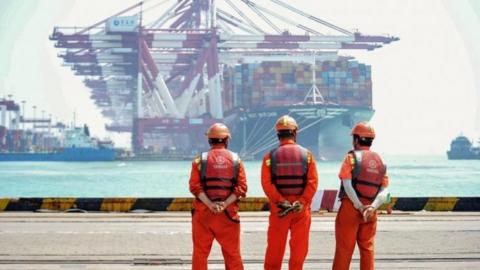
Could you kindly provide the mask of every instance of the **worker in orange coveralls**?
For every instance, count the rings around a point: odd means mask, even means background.
[[[336,248],[332,270],[348,270],[349,268],[353,252],[357,242],[360,252],[360,270],[374,270],[374,239],[376,231],[377,219],[376,209],[382,205],[386,200],[388,195],[388,177],[386,174],[386,166],[383,162],[378,154],[369,149],[375,137],[375,133],[373,129],[368,123],[360,122],[352,128],[353,144],[354,150],[350,151],[345,158],[340,171],[339,176],[341,180],[341,187],[339,195],[342,203],[336,218],[335,227]]]
[[[289,270],[301,270],[308,252],[309,232],[311,223],[310,206],[313,197],[317,190],[318,180],[315,161],[311,152],[296,143],[296,138],[298,127],[297,122],[291,117],[286,115],[279,118],[275,126],[280,145],[265,155],[262,164],[261,179],[263,189],[269,200],[270,210],[267,245],[265,257],[264,270],[280,270],[285,250],[288,232],[290,231],[290,247]]]
[[[246,178],[244,168],[237,154],[227,150],[228,142],[231,136],[227,127],[219,122],[211,126],[206,133],[211,149],[193,160],[189,184],[191,193],[196,197],[193,204],[192,217],[192,231],[193,247],[192,270],[202,270],[207,269],[209,253],[214,239],[220,244],[225,262],[225,268],[229,270],[244,270],[240,250],[240,224],[238,213],[239,209],[238,200],[246,194],[247,189]]]

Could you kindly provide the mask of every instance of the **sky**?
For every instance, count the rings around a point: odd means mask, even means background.
[[[468,0],[401,0],[312,0],[288,1],[301,9],[349,30],[357,30],[365,34],[387,34],[400,37],[399,41],[374,51],[347,51],[341,53],[354,56],[359,60],[372,66],[374,116],[371,121],[378,133],[374,148],[379,152],[391,154],[444,154],[453,138],[461,133],[474,138],[480,137],[480,119],[477,112],[480,101],[480,75],[480,52],[480,1]],[[109,16],[137,2],[130,0],[104,0],[100,1],[86,0],[0,0],[0,96],[12,94],[15,100],[27,100],[27,116],[33,113],[32,106],[37,105],[37,116],[42,109],[56,119],[71,122],[75,110],[77,123],[88,123],[96,136],[113,138],[119,146],[128,146],[128,137],[107,133],[104,129],[105,120],[89,98],[89,92],[82,83],[56,56],[58,52],[48,38],[55,26],[88,26]]]

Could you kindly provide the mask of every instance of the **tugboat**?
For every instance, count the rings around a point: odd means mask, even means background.
[[[480,147],[475,147],[472,143],[467,137],[461,135],[457,137],[451,142],[450,150],[447,153],[448,159],[452,160],[469,159],[480,159]]]

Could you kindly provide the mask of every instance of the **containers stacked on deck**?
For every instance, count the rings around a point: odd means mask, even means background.
[[[6,140],[7,128],[3,126],[0,125],[0,151],[5,150],[6,146]]]
[[[0,151],[15,152],[41,152],[52,151],[62,147],[62,143],[61,138],[41,132],[37,132],[18,130],[9,130],[5,129],[5,134],[2,142],[2,127],[0,127]]]
[[[372,92],[371,67],[354,60],[342,60],[340,61],[331,61],[323,62],[321,65],[320,71],[317,70],[317,84],[321,84],[321,90],[324,89],[322,93],[327,100],[342,105],[347,105],[367,107],[372,108]]]
[[[223,76],[223,91],[222,95],[223,103],[223,108],[226,112],[234,108],[236,103],[235,102],[234,90],[235,86],[235,70],[237,69],[232,68],[228,69],[227,67],[224,71]]]
[[[62,146],[61,139],[58,137],[51,135],[48,134],[44,132],[34,133],[27,132],[27,133],[30,139],[31,137],[31,148],[35,151],[50,151],[54,149],[61,148]]]
[[[263,62],[250,64],[240,64],[224,70],[224,88],[223,97],[225,110],[240,107],[250,108],[263,107],[287,106],[302,102],[312,85],[312,72],[310,64],[287,62]],[[316,83],[326,102],[341,105],[367,107],[372,108],[372,92],[371,67],[354,60],[340,59],[336,61],[316,62]]]
[[[6,150],[10,152],[17,152],[22,151],[20,152],[25,152],[27,148],[25,139],[21,137],[23,137],[23,131],[21,130],[8,130],[6,136]]]

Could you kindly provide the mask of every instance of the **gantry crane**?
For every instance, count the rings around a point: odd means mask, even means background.
[[[201,134],[207,125],[226,117],[222,104],[222,66],[261,61],[290,61],[311,63],[323,59],[336,59],[339,50],[374,50],[399,39],[391,36],[371,36],[349,31],[301,10],[282,0],[270,0],[268,6],[249,0],[169,0],[140,2],[88,27],[55,27],[51,39],[61,51],[58,56],[64,60],[64,65],[71,67],[75,75],[83,76],[85,85],[91,89],[91,96],[104,115],[113,121],[106,129],[117,131],[132,131],[133,149],[138,152],[143,150],[143,134],[150,132],[171,133],[189,133],[193,140],[200,139],[197,134]],[[324,102],[314,82],[305,100],[312,102]],[[148,22],[143,18],[145,14],[161,8],[165,10],[163,14]],[[290,18],[287,13],[304,18],[307,23],[300,23]],[[288,31],[277,24],[288,26]]]

